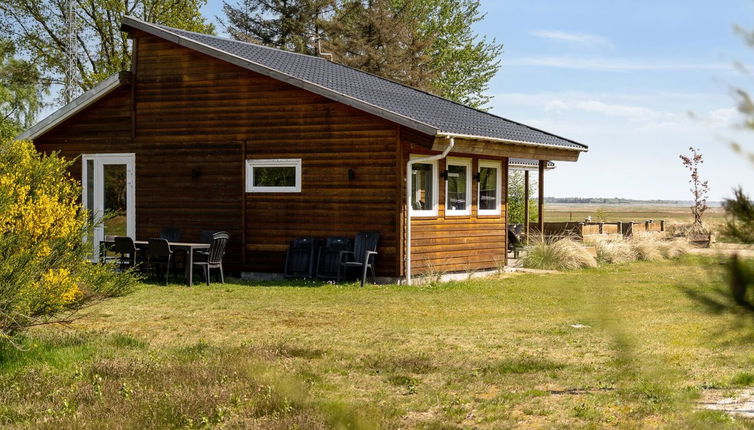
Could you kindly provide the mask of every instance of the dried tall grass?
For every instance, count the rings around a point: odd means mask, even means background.
[[[528,246],[522,260],[524,267],[530,268],[550,270],[572,270],[591,267],[597,267],[597,262],[593,256],[579,243],[569,238],[564,238],[557,240],[537,240],[532,244]]]
[[[593,242],[597,252],[597,261],[612,264],[622,264],[634,261],[637,259],[637,254],[628,242],[621,240],[598,240]]]
[[[688,241],[684,239],[678,238],[674,238],[676,239],[659,241],[659,249],[664,257],[670,259],[675,258],[688,253],[690,249]]]
[[[689,248],[688,244],[685,239],[681,239],[663,240],[662,238],[652,234],[646,233],[642,234],[640,233],[634,235],[629,241],[631,248],[636,253],[638,260],[649,261],[657,261],[666,258],[675,258],[688,252]]]

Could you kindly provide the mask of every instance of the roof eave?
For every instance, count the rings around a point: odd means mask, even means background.
[[[560,145],[555,145],[532,142],[490,137],[486,136],[470,135],[439,131],[436,135],[438,137],[448,137],[471,140],[478,140],[516,145],[554,149],[581,152],[588,152],[588,146],[582,144],[578,147],[572,147]]]
[[[263,75],[295,86],[393,122],[429,135],[436,135],[438,131],[437,127],[430,125],[382,108],[321,86],[312,82],[301,79],[238,56],[229,53],[205,44],[166,30],[141,20],[128,16],[124,16],[122,22],[121,29],[128,32],[129,28],[142,31],[219,59],[253,71]]]
[[[131,77],[131,73],[127,71],[122,71],[112,75],[101,82],[91,89],[85,92],[72,101],[26,130],[15,138],[18,140],[34,140],[73,116],[102,98],[124,84],[130,82]]]

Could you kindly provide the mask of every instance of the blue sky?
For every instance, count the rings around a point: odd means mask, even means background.
[[[730,149],[728,142],[735,140],[754,152],[754,133],[737,130],[738,117],[729,89],[735,85],[754,90],[754,82],[733,67],[736,61],[754,66],[754,54],[733,31],[733,25],[754,29],[754,0],[728,0],[717,2],[698,0],[622,0],[600,1],[574,0],[481,0],[487,18],[476,26],[477,33],[503,42],[502,69],[490,84],[493,112],[583,142],[591,147],[578,163],[561,163],[546,178],[546,196],[617,197],[648,199],[689,199],[687,177],[677,156],[691,146],[700,147],[706,159],[702,175],[710,180],[712,200],[717,200],[729,195],[732,187],[742,184],[754,192],[754,167]],[[210,0],[203,12],[209,17],[222,16],[221,0]]]

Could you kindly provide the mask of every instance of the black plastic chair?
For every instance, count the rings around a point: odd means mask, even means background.
[[[165,268],[165,282],[167,286],[169,280],[170,266],[171,260],[172,262],[173,253],[167,240],[163,238],[153,238],[148,240],[147,258],[148,264],[155,274],[156,277],[156,268],[164,266]]]
[[[181,238],[182,234],[181,230],[175,227],[168,227],[160,230],[160,238],[165,239],[169,242],[179,242]]]
[[[212,243],[212,239],[215,232],[216,231],[212,231],[202,230],[200,236],[200,243],[206,243],[210,244]]]
[[[305,237],[293,240],[290,244],[286,254],[286,258],[284,270],[284,278],[309,278],[313,276],[314,270],[314,263],[316,240],[312,237]]]
[[[338,275],[340,260],[339,260],[341,251],[352,251],[352,239],[344,237],[328,237],[325,241],[324,246],[320,247],[318,251],[316,270],[316,277],[319,279],[337,279]]]
[[[374,269],[375,258],[377,254],[377,248],[380,236],[379,232],[374,231],[358,232],[355,238],[353,251],[340,251],[339,266],[337,280],[339,283],[344,270],[347,276],[348,269],[353,267],[362,269],[361,280],[361,287],[365,284],[368,270],[372,272],[372,282],[375,283],[376,277]]]
[[[129,237],[115,237],[112,251],[118,255],[116,261],[118,265],[118,270],[123,271],[136,266],[136,254],[137,250],[133,240]]]
[[[205,231],[201,231],[199,243],[204,243],[211,244],[213,236],[215,233],[215,231],[209,231],[203,230]],[[195,255],[199,256],[200,260],[206,260],[208,253],[208,249],[199,249],[195,251]]]
[[[507,231],[508,247],[508,252],[513,252],[514,258],[518,258],[521,250],[524,246],[520,233],[523,227],[517,229],[518,225],[512,225],[508,227]]]
[[[219,269],[221,283],[224,283],[224,272],[222,263],[226,247],[229,240],[229,233],[225,232],[217,232],[212,235],[212,241],[209,249],[206,255],[206,260],[202,261],[194,261],[193,265],[202,268],[206,284],[210,285],[210,277],[211,269]]]

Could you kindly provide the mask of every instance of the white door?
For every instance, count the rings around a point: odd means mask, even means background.
[[[100,242],[106,238],[118,236],[129,236],[135,240],[135,154],[84,154],[82,158],[82,203],[96,222],[92,234],[85,238],[92,248],[92,260],[97,261],[99,257]]]

